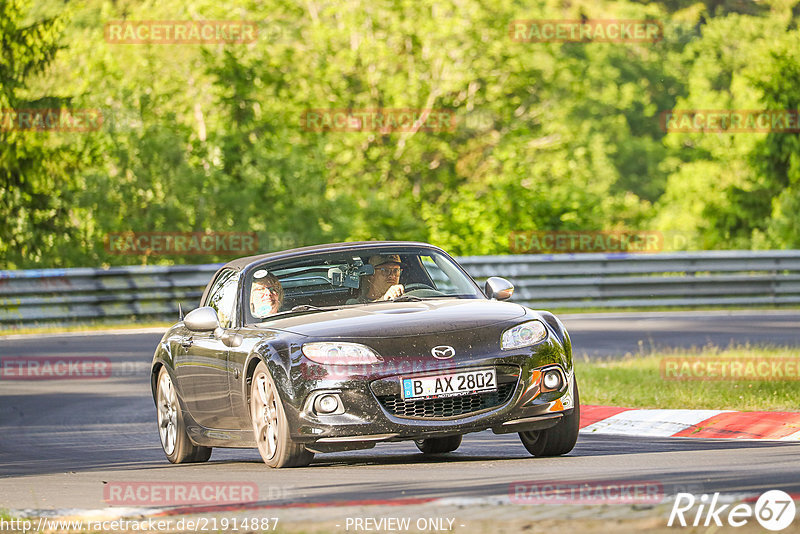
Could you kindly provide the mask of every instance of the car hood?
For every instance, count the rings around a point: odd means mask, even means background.
[[[258,325],[265,328],[282,330],[306,336],[330,338],[371,338],[402,337],[469,330],[509,321],[524,316],[527,310],[518,304],[479,299],[443,299],[439,300],[400,302],[378,302],[360,306],[354,306],[326,312],[315,311],[264,322]]]

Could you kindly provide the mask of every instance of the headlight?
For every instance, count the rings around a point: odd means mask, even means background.
[[[538,320],[533,320],[513,327],[505,331],[502,335],[501,346],[503,350],[514,349],[533,345],[543,340],[547,337],[547,331],[544,325]]]
[[[367,346],[355,343],[337,342],[315,342],[302,345],[302,353],[309,359],[318,363],[333,365],[352,365],[380,363],[382,360],[378,354]]]

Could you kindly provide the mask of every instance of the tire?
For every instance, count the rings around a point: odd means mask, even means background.
[[[420,451],[425,454],[439,454],[448,453],[456,450],[460,445],[462,441],[462,435],[455,435],[438,438],[432,438],[420,440],[415,440],[415,444]]]
[[[574,400],[574,407],[572,413],[566,416],[556,426],[543,430],[518,433],[524,446],[535,457],[558,456],[569,453],[575,446],[578,436],[580,424],[580,406],[577,379],[574,384],[575,389]]]
[[[162,449],[170,462],[175,464],[205,462],[211,457],[212,447],[199,446],[192,443],[186,431],[182,413],[175,389],[170,376],[166,369],[162,366],[158,378],[156,396],[157,420]]]
[[[296,444],[291,440],[289,428],[284,409],[274,382],[265,363],[260,362],[255,369],[252,379],[250,393],[250,411],[254,434],[258,449],[265,464],[273,468],[296,467],[307,466],[313,459],[314,453],[309,451],[301,444]]]

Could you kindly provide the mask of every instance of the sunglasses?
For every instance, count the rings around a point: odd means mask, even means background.
[[[390,268],[384,267],[379,267],[375,269],[385,276],[392,275],[396,274],[399,275],[403,272],[403,269],[399,267],[394,267]]]

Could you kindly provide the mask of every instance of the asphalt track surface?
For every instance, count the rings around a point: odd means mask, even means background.
[[[254,449],[215,449],[209,463],[177,466],[167,463],[160,448],[146,370],[160,334],[156,333],[82,334],[0,338],[0,356],[103,356],[124,371],[121,375],[98,379],[29,381],[0,380],[0,508],[49,510],[105,508],[103,485],[110,482],[255,482],[260,500],[266,502],[306,502],[445,497],[480,497],[508,495],[510,482],[532,480],[624,480],[657,481],[668,495],[679,491],[739,493],[780,489],[792,493],[800,493],[800,443],[623,437],[582,434],[575,450],[566,457],[535,459],[529,456],[516,435],[497,436],[487,432],[468,435],[457,452],[438,458],[423,457],[412,443],[384,444],[369,450],[317,456],[310,468],[271,470],[265,467]],[[648,348],[686,347],[707,345],[754,344],[800,346],[800,312],[657,314],[614,314],[564,317],[578,355],[613,356]]]

